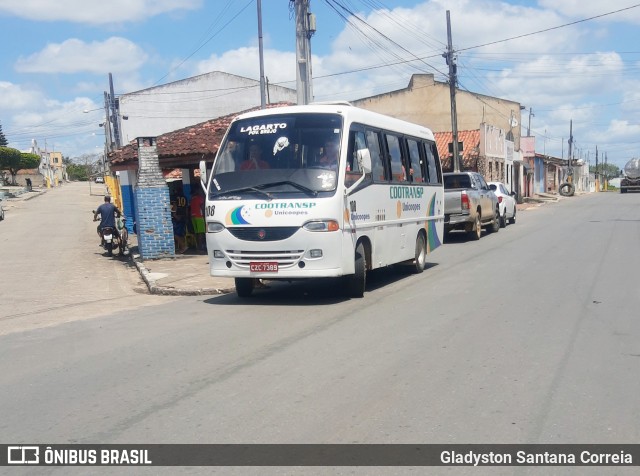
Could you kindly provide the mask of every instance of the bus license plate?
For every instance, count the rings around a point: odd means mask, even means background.
[[[278,272],[278,262],[250,262],[250,272]]]

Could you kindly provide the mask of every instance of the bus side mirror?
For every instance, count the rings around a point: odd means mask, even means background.
[[[207,176],[206,162],[202,159],[199,163],[199,167],[201,184],[206,190]]]
[[[360,170],[365,174],[365,175],[371,173],[372,166],[371,162],[371,158],[369,149],[357,149],[356,155]]]
[[[358,149],[356,152],[356,159],[362,174],[358,180],[345,190],[345,196],[347,196],[362,183],[366,175],[371,173],[371,158],[369,149]]]

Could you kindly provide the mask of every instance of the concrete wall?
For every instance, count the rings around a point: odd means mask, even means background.
[[[119,107],[122,144],[126,145],[137,137],[153,137],[225,115],[259,106],[261,101],[260,94],[259,81],[221,72],[212,72],[206,74],[119,96]],[[286,101],[296,103],[296,90],[270,84],[268,98],[270,103]]]
[[[432,74],[417,74],[412,76],[407,88],[379,95],[352,101],[355,106],[374,111],[426,126],[436,132],[451,131],[451,114],[449,90],[449,84],[442,82],[436,82]],[[520,104],[516,102],[457,90],[456,95],[457,121],[458,130],[473,130],[478,129],[481,123],[491,124],[505,131],[513,133],[516,150],[519,150],[521,116],[520,111]],[[519,124],[512,128],[511,122]]]

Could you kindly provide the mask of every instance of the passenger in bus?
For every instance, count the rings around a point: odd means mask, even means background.
[[[322,167],[324,167],[336,169],[338,162],[338,141],[334,138],[330,138],[325,142],[323,150],[323,155],[319,158],[318,164]]]
[[[254,144],[250,146],[248,159],[241,163],[240,170],[266,169],[270,168],[269,164],[265,161],[261,159],[262,153],[261,149],[258,145]]]

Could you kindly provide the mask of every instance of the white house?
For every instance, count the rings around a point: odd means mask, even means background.
[[[212,72],[135,92],[120,95],[118,99],[118,124],[120,128],[121,145],[125,145],[139,137],[156,136],[219,117],[261,105],[260,82],[255,80],[223,72]],[[297,90],[279,86],[266,84],[266,104],[282,102],[297,103]]]

